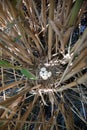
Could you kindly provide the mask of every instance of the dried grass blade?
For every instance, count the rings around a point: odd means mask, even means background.
[[[67,130],[74,130],[74,117],[72,112],[70,108],[71,107],[65,108],[65,104],[63,102],[61,105],[61,108],[60,108],[64,118]]]
[[[28,106],[28,108],[26,112],[25,113],[21,118],[22,121],[26,121],[30,113],[34,107],[34,105],[35,105],[32,101]],[[15,126],[14,130],[18,130],[22,128],[24,124],[24,122],[20,123],[17,123],[16,128]],[[34,99],[35,103],[36,103],[36,102],[38,99],[38,97],[34,97],[35,101]]]
[[[61,51],[64,51],[64,47],[63,38],[63,34],[62,34],[60,30],[59,32],[59,30],[56,26],[54,22],[51,20],[50,19],[50,23],[52,28],[58,36],[61,46]]]
[[[46,30],[46,0],[42,0],[42,18],[43,26]]]
[[[70,83],[66,85],[60,86],[59,90],[58,88],[57,91],[59,92],[69,89],[75,86],[77,86],[77,84],[82,84],[87,81],[87,74],[84,74],[83,76],[77,79],[77,80]]]
[[[1,93],[4,89],[5,90],[16,87],[18,85],[25,82],[23,79],[22,81],[20,81],[14,82],[8,85],[1,87],[0,86],[0,91]]]
[[[51,55],[53,40],[52,42],[53,36],[53,32],[51,24],[49,24],[48,33],[48,59],[51,60]],[[50,0],[49,3],[50,4],[49,11],[49,20],[54,20],[54,15],[55,1],[54,0]]]

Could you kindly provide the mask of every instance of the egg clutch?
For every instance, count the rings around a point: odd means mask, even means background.
[[[52,72],[50,71],[46,71],[48,70],[44,67],[43,66],[40,70],[39,74],[42,79],[45,80],[46,80],[52,76]]]

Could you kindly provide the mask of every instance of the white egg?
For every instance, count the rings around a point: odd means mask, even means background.
[[[42,78],[43,80],[47,80],[48,78],[48,76],[43,76]]]
[[[40,73],[40,78],[41,76],[43,80],[47,80],[48,78],[48,72],[46,71],[40,71],[39,75]]]
[[[51,77],[52,73],[50,72],[48,72],[48,77]]]
[[[47,68],[43,67],[42,66],[41,71],[46,71],[46,69]]]
[[[41,78],[43,74],[41,70],[39,73],[39,74]]]

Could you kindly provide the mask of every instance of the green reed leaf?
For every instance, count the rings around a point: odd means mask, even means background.
[[[23,68],[22,70],[21,68],[21,73],[28,78],[33,80],[37,80],[37,77],[32,74],[32,73],[27,70],[28,69]]]
[[[12,65],[12,64],[4,60],[0,60],[0,67],[8,68],[21,69],[21,67]]]
[[[68,25],[71,26],[73,25],[78,15],[80,9],[84,0],[76,0],[76,1],[71,11],[71,15]]]

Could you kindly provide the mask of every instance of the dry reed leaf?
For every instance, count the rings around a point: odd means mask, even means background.
[[[27,119],[34,106],[34,102],[31,102],[27,108],[27,110],[23,116],[21,118],[22,121],[28,120]],[[18,130],[22,128],[24,124],[23,122],[21,123],[17,123],[15,128],[14,129],[14,130]],[[37,101],[38,97],[35,97],[35,103]]]
[[[60,91],[58,92],[66,90],[78,85],[78,84],[82,84],[87,81],[87,74],[84,74],[83,76],[77,79],[77,80],[65,85],[59,87],[61,88],[57,89],[57,91]]]
[[[50,61],[51,57],[52,46],[53,42],[52,44],[53,40],[52,42],[53,36],[53,32],[52,27],[49,23],[48,34],[48,58]],[[50,0],[49,4],[50,2],[49,15],[49,20],[54,20],[54,15],[55,1],[54,0]]]
[[[26,81],[21,80],[23,81],[20,81],[14,82],[8,85],[6,85],[0,88],[0,92],[3,92],[1,91],[5,90],[16,87],[18,85],[25,82]]]

